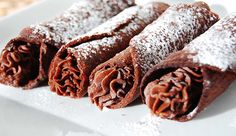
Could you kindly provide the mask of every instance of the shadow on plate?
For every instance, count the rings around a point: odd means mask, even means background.
[[[0,135],[3,136],[11,136],[15,135],[30,136],[80,136],[105,136],[101,134],[89,129],[79,125],[57,117],[40,111],[34,109],[17,103],[6,98],[2,97],[0,97],[0,110],[1,108],[0,115]],[[69,112],[67,116],[70,116]]]
[[[139,105],[142,105],[143,103],[140,97],[139,97],[131,103],[124,108],[128,107],[126,108],[131,107]]]
[[[201,113],[194,119],[198,120],[196,119],[202,119],[211,117],[231,111],[236,109],[236,81],[234,81],[231,85],[226,92],[225,92],[214,101]]]

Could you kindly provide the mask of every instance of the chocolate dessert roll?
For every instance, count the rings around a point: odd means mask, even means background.
[[[181,51],[172,54],[163,61],[155,66],[147,72],[142,81],[141,89],[144,100],[153,113],[163,118],[165,118],[180,121],[187,121],[191,119],[204,109],[216,98],[225,91],[236,77],[236,13],[234,13],[222,19],[218,22],[206,32],[194,40]]]
[[[113,16],[117,14],[127,7],[134,5],[134,0],[121,0],[117,1],[113,0],[83,0],[75,4],[59,16],[54,19],[50,21],[27,27],[21,31],[18,37],[11,40],[6,46],[2,52],[0,59],[0,81],[1,83],[17,87],[23,87],[24,89],[28,89],[39,86],[40,83],[47,81],[48,77],[48,71],[50,63],[52,59],[60,47],[79,35],[83,34],[87,32],[106,21]]]
[[[91,81],[91,85],[89,88],[89,95],[92,101],[100,108],[106,107],[113,109],[121,108],[126,106],[137,98],[140,94],[140,84],[142,78],[149,68],[158,63],[171,53],[183,48],[185,44],[189,43],[193,39],[201,34],[205,31],[217,21],[218,21],[218,16],[211,12],[206,4],[201,2],[201,3],[188,4],[184,4],[174,5],[167,9],[158,19],[148,26],[137,36],[132,39],[130,43],[130,48],[128,48],[124,51],[108,61],[98,66],[92,73],[90,77]]]
[[[139,33],[149,24],[159,17],[166,9],[168,5],[164,3],[155,2],[142,6],[135,6],[127,9],[122,12],[116,16],[112,18],[105,23],[94,29],[90,32],[84,35],[79,37],[73,41],[62,47],[53,60],[50,67],[49,78],[49,83],[51,90],[55,92],[59,95],[65,96],[69,96],[75,98],[79,98],[83,96],[87,93],[87,88],[89,84],[89,77],[92,70],[98,65],[106,61],[118,53],[126,48],[129,44],[130,39]]]

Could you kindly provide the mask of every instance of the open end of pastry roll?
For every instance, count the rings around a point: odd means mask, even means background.
[[[53,80],[49,80],[49,84],[54,84],[50,86],[52,91],[56,92],[58,95],[65,96],[69,96],[73,98],[78,98],[83,96],[84,95],[84,91],[82,89],[86,82],[85,83],[85,79],[83,79],[84,75],[83,70],[79,70],[80,66],[78,66],[77,60],[72,51],[71,53],[70,50],[63,50],[65,51],[61,51],[59,55],[54,59],[52,64],[51,67],[52,71],[49,74],[49,78]]]
[[[132,91],[136,91],[136,86],[134,86],[135,82],[135,69],[132,63],[132,59],[129,50],[131,48],[128,48],[107,62],[102,64],[95,69],[90,76],[91,84],[88,89],[89,97],[90,97],[92,102],[96,104],[100,109],[104,109],[102,108],[105,107],[113,109],[121,108],[126,106],[135,99],[137,98],[137,93]],[[117,59],[119,59],[119,61],[113,61]]]
[[[43,43],[27,39],[22,37],[18,37],[10,41],[7,45],[7,46],[2,52],[0,59],[0,82],[6,84],[11,85],[15,87],[24,87],[24,89],[29,89],[43,82],[40,82],[44,80],[48,77],[46,71],[48,71],[49,64],[51,60],[53,55],[58,50],[53,47],[49,46],[48,46]]]
[[[124,51],[120,53],[116,56],[107,62],[100,65],[94,70],[93,71],[90,77],[91,84],[88,89],[89,97],[90,97],[92,102],[96,104],[100,109],[103,109],[103,107],[114,109],[123,107],[129,104],[130,98],[132,99],[134,94],[134,93],[129,90],[133,90],[133,85],[135,80],[134,69],[129,51],[129,48]],[[114,61],[112,60],[118,59],[118,57],[120,61]]]
[[[160,117],[180,121],[187,121],[193,118],[214,100],[218,96],[223,93],[235,78],[235,74],[231,72],[223,72],[223,73],[218,70],[211,67],[205,66],[200,66],[188,65],[181,67],[168,67],[161,65],[164,67],[159,67],[149,71],[144,77],[141,85],[142,95],[143,98],[152,113]],[[225,80],[224,84],[222,84],[222,80]]]
[[[39,54],[40,50],[38,45],[20,40],[15,40],[17,41],[12,41],[8,48],[4,49],[1,56],[0,61],[0,73],[1,79],[0,77],[1,82],[9,82],[6,84],[11,84],[14,86],[23,86],[29,82],[31,80],[35,79],[38,75],[39,71],[38,66],[39,68]]]
[[[192,68],[187,67],[183,67],[181,68],[173,68],[167,69],[160,71],[156,74],[154,80],[148,83],[144,90],[145,101],[148,106],[154,114],[158,115],[160,117],[171,119],[177,118],[188,114],[195,109],[198,103],[202,93],[203,85],[203,80],[202,69],[198,67]]]
[[[131,67],[123,66],[125,67],[119,67],[117,66],[113,67],[107,66],[97,72],[94,78],[94,80],[92,86],[94,88],[93,93],[90,93],[90,97],[92,97],[93,102],[100,108],[102,109],[104,107],[112,107],[110,106],[115,105],[118,103],[122,101],[132,87],[134,80],[133,72],[133,68]]]

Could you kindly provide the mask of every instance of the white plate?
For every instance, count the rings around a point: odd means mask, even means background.
[[[150,117],[148,109],[143,104],[134,104],[126,108],[115,110],[110,110],[106,109],[101,112],[93,105],[92,105],[87,97],[77,100],[58,96],[50,92],[48,87],[42,87],[28,91],[0,85],[0,136],[70,136],[99,136],[103,135],[108,136],[112,135],[117,136],[135,135],[150,136],[193,136],[206,135],[219,136],[223,135],[232,136],[236,135],[236,83],[235,81],[228,90],[213,103],[203,112],[193,120],[185,123],[181,123]],[[68,7],[74,2],[79,0],[59,0],[52,0],[48,1],[43,1],[13,15],[0,19],[0,44],[2,49],[7,41],[13,37],[25,26],[44,20],[51,18]],[[216,2],[211,0],[206,0],[213,10],[218,12],[222,16],[234,11],[235,5],[231,0],[225,0],[220,2]],[[178,0],[167,0],[171,3],[176,3]],[[139,3],[143,3],[143,0],[139,0]],[[190,0],[184,0],[188,2],[193,2]]]

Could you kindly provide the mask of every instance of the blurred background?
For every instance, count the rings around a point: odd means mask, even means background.
[[[0,0],[0,17],[3,16],[10,14],[28,5],[33,3],[34,2],[39,1],[37,0]]]

